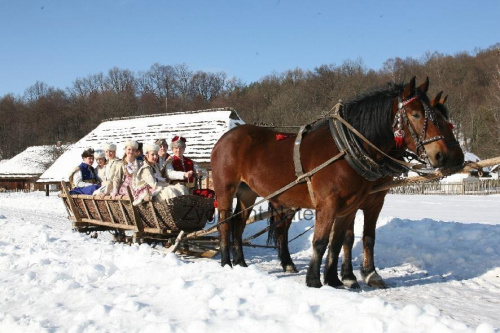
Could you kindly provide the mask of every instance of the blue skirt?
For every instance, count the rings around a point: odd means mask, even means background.
[[[99,189],[100,185],[99,185],[96,184],[88,186],[79,188],[78,187],[71,190],[70,193],[71,194],[78,194],[93,195],[93,192],[98,189]]]

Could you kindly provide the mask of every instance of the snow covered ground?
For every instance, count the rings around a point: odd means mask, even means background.
[[[166,255],[146,245],[112,244],[110,235],[103,233],[96,239],[71,231],[64,206],[54,193],[46,198],[43,193],[0,193],[0,332],[291,332],[494,332],[500,330],[500,196],[411,196],[389,195],[379,220],[375,252],[378,271],[391,288],[384,290],[374,290],[361,283],[362,290],[358,292],[325,287],[314,289],[305,286],[305,274],[310,256],[312,231],[290,243],[294,261],[300,271],[296,274],[282,274],[275,251],[268,249],[245,248],[248,268],[221,268],[218,257],[211,259],[182,258],[172,254]],[[353,256],[357,276],[362,258],[360,240],[363,216],[358,214],[356,222],[356,240]],[[311,220],[303,219],[292,225],[290,238],[312,225]],[[263,222],[248,226],[247,235],[263,226]],[[262,244],[266,241],[263,235],[255,241]]]

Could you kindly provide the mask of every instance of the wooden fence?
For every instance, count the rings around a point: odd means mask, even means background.
[[[389,193],[396,194],[421,194],[428,195],[432,194],[447,195],[477,195],[500,194],[500,179],[479,179],[476,181],[469,181],[458,183],[440,183],[439,181],[435,181],[424,183],[416,183],[395,187],[389,190]]]

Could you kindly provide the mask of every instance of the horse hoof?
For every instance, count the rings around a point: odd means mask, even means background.
[[[228,266],[232,268],[232,265],[230,261],[221,261],[221,266],[223,267],[227,265]]]
[[[233,262],[233,266],[235,266],[248,267],[248,266],[245,261],[240,261],[238,262]]]
[[[325,285],[332,286],[330,287],[341,289],[339,288],[344,288],[344,284],[337,278],[332,281],[326,281],[325,279]]]
[[[284,272],[289,273],[298,273],[298,271],[294,264],[290,264],[283,267]]]
[[[343,279],[342,282],[345,287],[349,289],[360,289],[360,286],[357,280],[347,279]]]
[[[380,276],[376,271],[374,271],[364,277],[365,283],[369,286],[373,288],[381,289],[385,289],[388,287]]]
[[[318,288],[322,287],[321,281],[318,279],[315,279],[311,280],[306,280],[306,285],[309,287]]]

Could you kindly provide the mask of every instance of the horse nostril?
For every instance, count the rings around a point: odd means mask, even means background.
[[[444,159],[444,154],[440,152],[438,152],[435,157],[435,159],[438,165],[442,165],[445,158]]]

